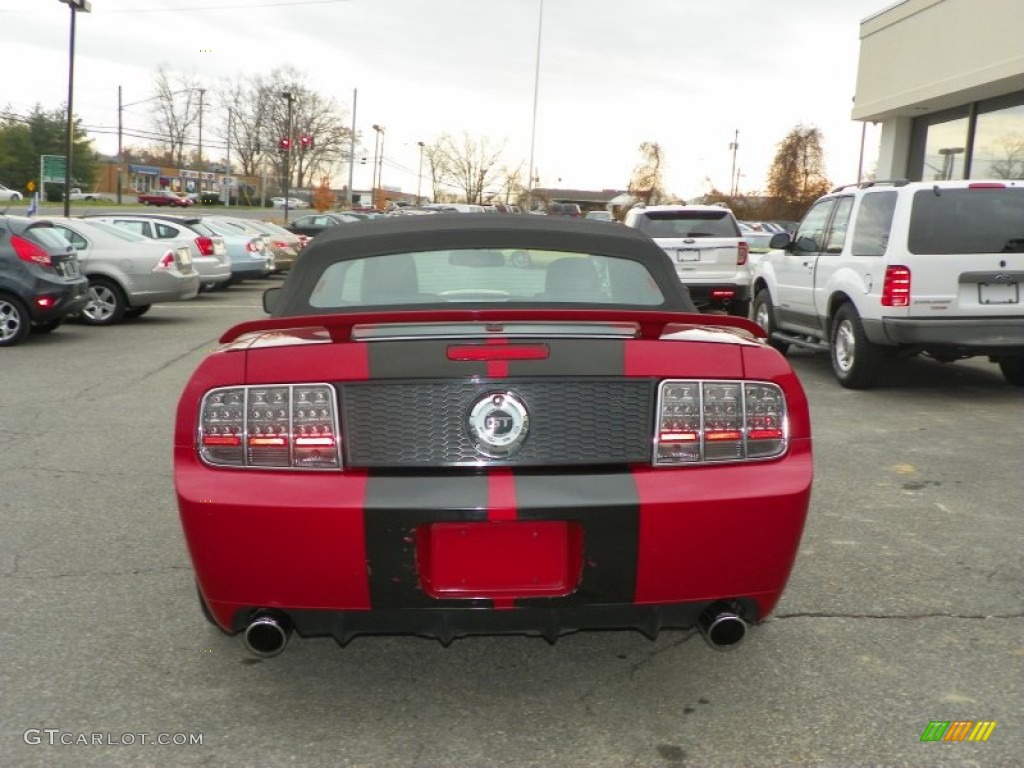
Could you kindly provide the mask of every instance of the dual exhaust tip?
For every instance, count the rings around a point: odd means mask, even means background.
[[[698,619],[698,628],[708,645],[716,650],[725,651],[734,649],[742,642],[746,635],[748,626],[746,621],[732,609],[731,605],[724,603],[715,603],[707,608]]]
[[[244,639],[247,649],[258,657],[268,658],[276,656],[283,652],[289,640],[292,629],[289,622],[282,618],[269,614],[259,614],[249,623],[244,631]]]
[[[698,628],[707,643],[715,650],[724,651],[732,650],[744,640],[748,626],[745,620],[724,603],[717,603],[708,607],[698,618]],[[263,613],[256,616],[247,626],[244,632],[244,641],[248,650],[257,656],[267,658],[276,656],[283,652],[286,647],[292,631],[291,625],[286,619],[270,614]]]

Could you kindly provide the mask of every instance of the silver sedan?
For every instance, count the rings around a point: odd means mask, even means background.
[[[201,279],[192,265],[189,249],[185,246],[172,247],[126,231],[114,225],[99,221],[59,217],[48,217],[55,227],[77,250],[82,271],[89,280],[90,301],[82,311],[81,320],[92,325],[109,325],[119,322],[122,318],[142,316],[153,303],[183,300],[197,296]]]

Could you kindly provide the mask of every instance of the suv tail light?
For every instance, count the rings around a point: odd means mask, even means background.
[[[667,380],[660,385],[654,465],[671,466],[709,462],[737,462],[773,458],[784,454],[788,445],[788,426],[785,397],[780,387],[771,383],[731,381]]]
[[[324,469],[340,469],[340,438],[334,389],[326,384],[269,386],[242,386],[210,390],[203,399],[199,416],[198,449],[201,460],[209,465],[256,468]]]
[[[214,243],[211,237],[204,236],[200,236],[194,239],[201,255],[206,256],[214,256]]]
[[[24,261],[49,267],[53,266],[50,254],[43,248],[37,244],[17,235],[11,235],[11,244],[18,258]]]
[[[173,251],[168,250],[154,267],[152,271],[157,272],[169,270],[174,266],[175,262]]]
[[[747,263],[749,256],[749,244],[745,241],[741,240],[738,244],[738,250],[737,265],[744,265]]]
[[[886,267],[881,298],[881,305],[888,307],[902,307],[909,306],[910,300],[911,274],[908,267],[896,265]]]

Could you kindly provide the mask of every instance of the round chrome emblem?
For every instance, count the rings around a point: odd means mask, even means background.
[[[510,456],[520,449],[528,434],[529,422],[529,415],[523,402],[513,392],[490,392],[476,399],[471,408],[468,419],[468,430],[476,451],[485,456],[492,458],[502,458]]]

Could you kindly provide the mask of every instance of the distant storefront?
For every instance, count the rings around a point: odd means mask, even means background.
[[[1024,46],[1021,33],[1024,28],[1024,2],[1020,0],[904,0],[862,21],[860,56],[853,119],[882,124],[877,178],[923,180],[987,178],[1024,179]]]

